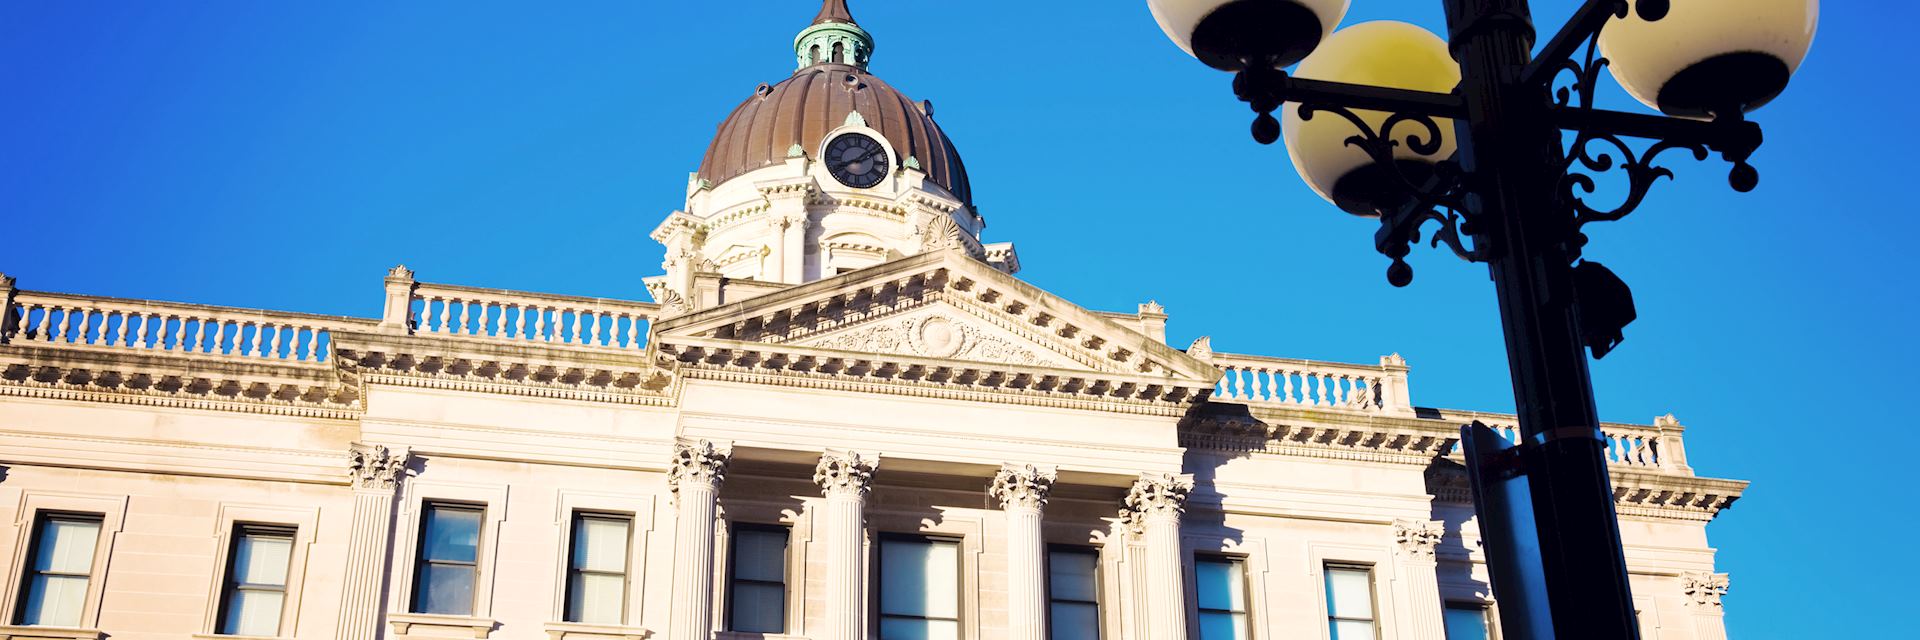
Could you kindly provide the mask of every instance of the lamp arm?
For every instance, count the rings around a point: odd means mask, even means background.
[[[1763,138],[1759,125],[1746,120],[1737,113],[1709,121],[1569,106],[1554,106],[1549,109],[1556,127],[1565,130],[1592,134],[1661,140],[1680,145],[1704,145],[1729,156],[1730,162],[1743,160],[1759,147]]]
[[[1528,63],[1520,76],[1525,83],[1544,86],[1552,82],[1556,75],[1570,62],[1583,46],[1588,45],[1610,19],[1627,17],[1629,4],[1626,0],[1587,0],[1548,42],[1539,55]],[[1665,16],[1665,2],[1642,1],[1641,16],[1651,21]],[[1656,9],[1658,17],[1647,17]]]
[[[1412,116],[1454,118],[1465,117],[1464,102],[1457,93],[1441,93],[1299,78],[1266,64],[1252,64],[1235,76],[1233,86],[1236,96],[1258,114],[1252,128],[1253,138],[1262,144],[1271,144],[1279,139],[1279,122],[1271,115],[1282,103],[1293,102],[1328,108],[1342,108],[1381,111]]]

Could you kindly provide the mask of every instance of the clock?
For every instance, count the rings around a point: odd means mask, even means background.
[[[831,175],[840,182],[853,188],[868,188],[878,184],[889,174],[891,165],[887,152],[879,142],[868,136],[858,133],[844,133],[834,138],[827,144],[823,158]]]

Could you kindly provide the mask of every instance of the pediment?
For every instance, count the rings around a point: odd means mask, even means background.
[[[1185,386],[1209,385],[1220,376],[1217,369],[1130,328],[1010,276],[959,251],[940,251],[897,260],[839,276],[666,320],[656,327],[655,337],[669,348],[678,340],[712,346],[716,341],[754,343],[758,349],[780,345],[813,353],[824,352],[892,356],[920,362],[942,362],[941,367],[968,367],[1092,374],[1132,380],[1177,379]]]

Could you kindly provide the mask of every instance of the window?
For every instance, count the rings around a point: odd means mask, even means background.
[[[730,567],[727,630],[743,632],[784,633],[786,629],[786,559],[789,534],[785,527],[762,525],[736,524],[733,529]]]
[[[1199,617],[1200,640],[1243,640],[1250,637],[1246,591],[1245,565],[1243,558],[1220,556],[1198,556],[1195,560],[1196,601]]]
[[[1371,566],[1330,564],[1325,567],[1325,584],[1331,640],[1372,640],[1376,638]]]
[[[575,512],[573,517],[571,551],[568,580],[566,622],[617,624],[623,623],[627,588],[627,569],[630,541],[631,518],[624,516]]]
[[[474,505],[426,503],[415,570],[413,613],[472,615],[478,566],[477,560],[483,508]]]
[[[1097,572],[1099,555],[1093,550],[1082,547],[1052,547],[1048,552],[1049,640],[1098,640],[1100,633]]]
[[[1447,640],[1489,640],[1491,636],[1487,610],[1484,606],[1474,603],[1447,603],[1444,621]]]
[[[880,640],[956,640],[960,637],[959,618],[959,541],[913,537],[888,537],[881,540],[880,567]]]
[[[46,513],[40,516],[30,550],[16,620],[17,624],[76,627],[80,625],[103,516],[91,514]]]
[[[228,635],[259,636],[278,636],[287,589],[287,579],[295,529],[282,526],[242,524],[235,528],[223,591],[218,633]]]

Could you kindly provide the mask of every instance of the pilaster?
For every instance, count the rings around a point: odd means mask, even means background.
[[[353,487],[354,501],[346,564],[335,636],[337,640],[378,640],[386,592],[387,561],[390,556],[395,492],[404,476],[411,452],[406,449],[392,450],[382,445],[354,442],[347,452],[349,474]]]
[[[1398,591],[1404,599],[1404,617],[1410,630],[1410,637],[1425,638],[1443,638],[1445,633],[1443,604],[1438,583],[1435,550],[1444,533],[1444,523],[1439,521],[1399,520],[1393,523],[1397,549],[1395,553],[1401,587]]]
[[[1180,542],[1180,522],[1187,498],[1194,487],[1191,474],[1147,474],[1139,476],[1125,499],[1122,515],[1128,522],[1132,531],[1144,538],[1147,560],[1146,600],[1148,625],[1147,637],[1159,640],[1185,640],[1187,634],[1184,571]]]
[[[381,321],[379,326],[383,331],[402,333],[411,333],[414,328],[411,318],[411,303],[416,284],[415,273],[404,265],[397,265],[388,271],[384,280],[385,288],[385,297]]]
[[[829,450],[822,455],[816,467],[814,482],[822,488],[825,499],[827,612],[826,628],[821,640],[860,640],[865,637],[864,506],[879,459],[877,455],[866,456],[850,450]]]
[[[989,485],[989,496],[999,502],[1004,512],[1007,539],[1008,613],[1008,638],[1012,640],[1045,640],[1047,634],[1048,610],[1046,574],[1047,559],[1042,528],[1042,514],[1058,472],[1052,468],[1025,465],[1005,464]]]
[[[1722,599],[1729,589],[1729,575],[1725,573],[1699,572],[1687,572],[1680,575],[1683,593],[1686,597],[1687,608],[1692,615],[1696,639],[1701,640],[1726,640]]]
[[[676,536],[672,601],[668,640],[709,640],[713,630],[714,554],[718,493],[731,457],[731,444],[700,440],[676,443],[668,480],[676,507]]]

